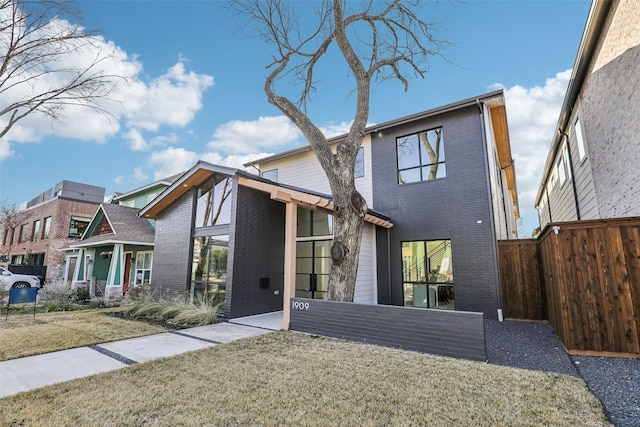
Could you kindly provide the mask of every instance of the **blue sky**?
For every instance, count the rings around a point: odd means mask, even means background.
[[[130,75],[129,85],[117,91],[118,102],[103,105],[114,115],[108,118],[87,110],[67,112],[64,124],[54,126],[36,114],[22,122],[0,141],[0,201],[21,204],[65,179],[106,187],[107,194],[124,192],[189,168],[199,159],[239,167],[243,162],[306,144],[295,128],[266,99],[263,88],[270,47],[242,30],[243,22],[230,14],[219,1],[81,1],[84,24],[100,31],[102,45],[116,54],[104,67]],[[432,58],[425,78],[412,80],[407,93],[398,82],[388,81],[376,87],[371,99],[370,124],[379,123],[478,95],[499,88],[504,88],[521,208],[524,238],[538,225],[533,202],[591,2],[587,1],[470,1],[465,2],[424,2],[421,12],[427,20],[440,21],[439,37],[452,43],[443,53],[447,60]],[[322,67],[321,82],[308,112],[317,125],[333,135],[343,133],[354,114],[347,73],[342,65],[332,58]],[[309,11],[313,2],[297,2]]]

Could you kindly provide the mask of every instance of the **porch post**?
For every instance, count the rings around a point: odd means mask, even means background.
[[[285,228],[285,242],[284,265],[284,285],[283,308],[283,319],[280,327],[285,330],[289,330],[290,322],[290,310],[291,304],[289,300],[295,296],[296,262],[296,239],[297,217],[297,207],[296,203],[290,201],[286,203]]]

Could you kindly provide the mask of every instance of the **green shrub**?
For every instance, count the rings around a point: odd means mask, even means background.
[[[73,302],[80,304],[87,304],[90,302],[91,298],[89,290],[88,290],[84,288],[77,288],[72,293],[71,297]]]

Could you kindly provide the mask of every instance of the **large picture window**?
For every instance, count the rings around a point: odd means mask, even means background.
[[[410,241],[402,243],[402,269],[405,306],[444,309],[454,309],[454,297],[451,240],[434,240],[432,241]]]
[[[217,236],[196,237],[194,240],[192,262],[191,288],[190,291],[191,299],[198,298],[213,304],[214,303],[223,302],[225,298],[229,236],[227,235],[215,235]]]
[[[399,184],[403,184],[422,181],[432,180],[446,177],[444,146],[443,129],[441,127],[428,130],[397,138],[397,154],[398,180]]]
[[[198,193],[196,216],[196,227],[205,227],[223,224],[229,224],[230,220],[232,184],[231,178],[223,175],[216,174],[199,186]]]

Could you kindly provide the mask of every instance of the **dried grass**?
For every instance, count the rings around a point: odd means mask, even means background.
[[[0,320],[0,361],[18,358],[60,350],[91,345],[106,342],[164,332],[166,328],[160,326],[109,316],[104,313],[121,310],[121,308],[110,309],[99,309],[68,312],[58,312],[38,314],[34,318],[32,314],[9,314],[7,322]]]
[[[580,378],[490,365],[325,338],[318,338],[290,332],[273,333],[126,368],[100,375],[47,387],[0,400],[0,425],[89,425],[112,426],[242,425],[351,426],[423,425],[438,426],[609,426],[601,406]]]

